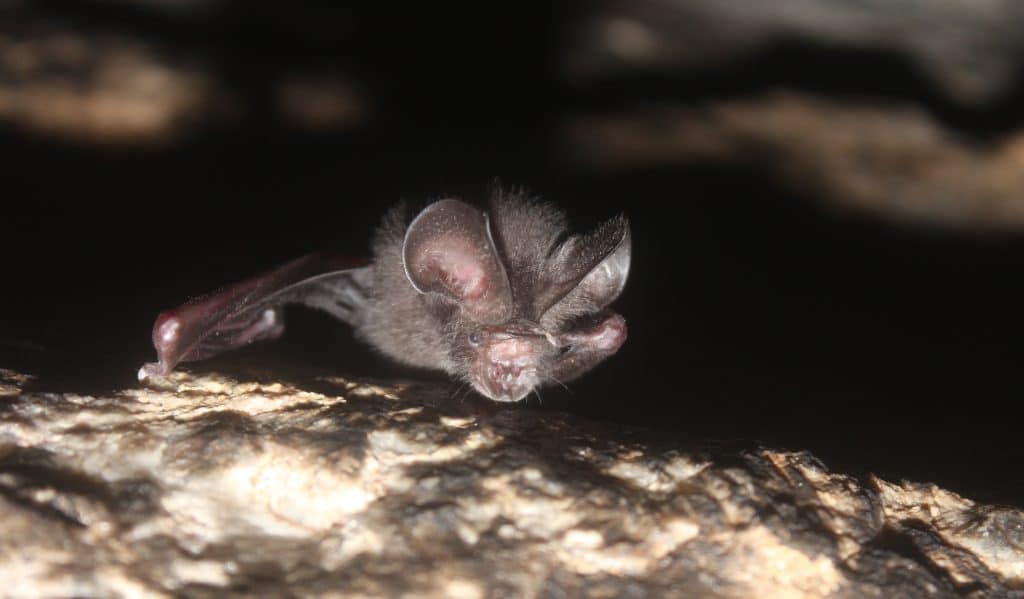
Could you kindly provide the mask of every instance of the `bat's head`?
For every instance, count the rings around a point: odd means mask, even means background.
[[[487,214],[458,200],[443,200],[426,207],[407,228],[403,249],[404,270],[413,287],[447,315],[445,329],[455,374],[466,379],[479,393],[496,401],[518,401],[542,384],[553,382],[563,383],[579,376],[619,349],[627,337],[624,318],[604,308],[623,291],[630,263],[630,234],[625,218],[617,217],[587,235],[551,237],[551,243],[539,248],[525,265],[521,259],[508,268],[505,244],[497,244]]]

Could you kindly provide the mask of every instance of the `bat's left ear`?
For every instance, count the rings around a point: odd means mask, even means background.
[[[561,275],[557,281],[550,281],[545,294],[540,298],[541,308],[545,311],[557,305],[572,305],[587,310],[598,310],[605,307],[617,298],[624,289],[630,268],[631,256],[631,235],[628,221],[623,214],[604,223],[588,234],[570,237],[554,254],[552,271]]]
[[[589,298],[598,307],[603,308],[616,299],[624,289],[629,273],[631,261],[631,233],[627,219],[623,216],[619,216],[603,228],[596,231],[598,235],[610,235],[612,239],[619,239],[614,248],[585,276],[575,290]]]
[[[436,292],[453,301],[478,322],[500,322],[508,316],[512,306],[511,292],[508,278],[495,246],[486,215],[477,209],[458,200],[449,199],[432,203],[414,219],[407,230],[403,246],[403,258],[407,278],[415,289],[421,293]]]

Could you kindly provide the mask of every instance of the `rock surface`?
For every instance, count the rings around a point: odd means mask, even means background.
[[[874,0],[785,0],[765,3],[746,0],[614,0],[581,8],[562,39],[560,78],[585,98],[613,91],[622,102],[596,101],[597,110],[568,117],[564,133],[571,157],[589,173],[603,174],[609,170],[685,169],[699,163],[776,175],[790,193],[884,220],[976,232],[1019,232],[1024,224],[1024,202],[1020,193],[1024,160],[1020,114],[1024,49],[1018,33],[1024,23],[1024,5],[1006,0],[913,0],[896,4]]]
[[[681,72],[714,68],[771,50],[779,44],[800,42],[828,50],[841,49],[891,55],[920,67],[949,98],[965,104],[984,104],[1007,92],[1020,67],[1024,45],[1018,33],[1024,21],[1024,6],[1012,0],[909,0],[896,4],[879,0],[780,0],[772,3],[747,0],[662,0],[620,1],[609,0],[573,24],[566,43],[562,66],[567,77],[582,80],[599,80],[627,73],[677,74]]]
[[[972,142],[911,104],[852,103],[793,92],[778,92],[737,100],[722,100],[693,105],[651,105],[643,109],[614,115],[578,117],[566,123],[565,136],[570,155],[587,168],[602,172],[617,169],[685,165],[703,161],[737,165],[771,174],[797,193],[855,211],[906,222],[985,231],[1020,231],[1024,224],[1024,202],[1019,191],[1024,188],[1024,131],[1013,131],[991,143]]]
[[[931,485],[856,478],[832,472],[809,454],[705,444],[699,447],[653,432],[584,421],[566,415],[450,398],[446,389],[412,386],[379,386],[316,376],[298,383],[179,373],[138,388],[94,397],[33,391],[31,377],[0,369],[0,573],[7,596],[215,596],[238,595],[487,597],[491,596],[894,597],[1024,597],[1024,511],[979,504]]]
[[[63,135],[79,141],[96,143],[168,141],[179,134],[181,129],[201,121],[223,94],[206,68],[184,60],[168,59],[157,45],[125,34],[87,32],[55,22],[23,18],[18,10],[0,10],[6,26],[0,32],[0,121],[14,123],[25,130],[51,135]]]
[[[552,78],[501,79],[500,90],[550,85],[530,118],[542,129],[562,118],[568,126],[544,136],[571,146],[566,167],[582,167],[588,177],[611,170],[663,168],[684,171],[696,161],[777,174],[791,193],[886,220],[942,226],[954,230],[1019,232],[1024,225],[1024,202],[1021,198],[1024,127],[1018,107],[1024,95],[1024,5],[1010,0],[907,0],[896,5],[878,0],[784,0],[769,3],[746,0],[612,0],[573,7],[555,25],[537,30],[554,42],[541,55],[523,54],[550,69]],[[0,2],[0,124],[33,139],[64,140],[83,148],[139,146],[173,148],[224,135],[226,140],[250,127],[314,143],[321,138],[361,142],[358,136],[422,110],[423,125],[444,120],[435,109],[416,109],[423,99],[414,81],[430,63],[405,62],[420,51],[370,41],[394,36],[398,16],[281,8],[263,11],[217,0],[123,0],[110,4],[95,24],[72,5],[42,10],[36,2]],[[468,88],[447,90],[447,95],[466,96],[479,89],[477,65],[445,61],[433,67]],[[446,30],[416,20],[404,31],[435,39],[456,39],[464,29],[444,19]],[[253,56],[234,22],[266,48],[289,48]],[[558,146],[550,152],[558,160],[566,156]],[[468,115],[456,108],[458,123]]]
[[[95,26],[70,18],[55,18],[33,6],[0,2],[0,126],[9,122],[25,132],[90,145],[170,145],[191,136],[243,119],[262,109],[288,127],[329,131],[346,130],[362,124],[369,110],[363,90],[342,70],[304,65],[282,73],[268,69],[262,97],[250,97],[231,86],[230,74],[216,51],[168,43],[118,25]],[[176,4],[184,13],[197,18],[214,2],[198,0]],[[141,3],[146,10],[161,9],[160,3]]]

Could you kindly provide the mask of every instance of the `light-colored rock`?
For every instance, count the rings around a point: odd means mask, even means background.
[[[1024,41],[1018,33],[1024,25],[1024,6],[1014,0],[906,0],[896,3],[883,0],[777,0],[769,3],[755,0],[621,0],[595,4],[570,27],[564,44],[563,73],[571,81],[590,81],[640,74],[670,77],[703,72],[769,51],[778,43],[802,43],[806,48],[835,49],[896,56],[917,67],[950,99],[968,105],[978,105],[997,100],[1012,87],[1024,57]],[[826,69],[830,66],[824,55],[819,64]]]
[[[102,143],[153,143],[173,140],[208,116],[225,98],[208,69],[194,61],[167,58],[154,44],[126,35],[113,33],[93,34],[55,23],[21,23],[21,27],[0,29],[0,119],[35,133],[64,136],[79,142]]]
[[[297,383],[234,380],[220,375],[181,373],[148,381],[149,386],[95,397],[22,390],[32,379],[10,370],[0,370],[0,383],[11,392],[0,398],[0,573],[6,596],[383,596],[489,597],[496,596],[871,597],[1021,597],[1024,515],[1020,510],[980,505],[932,486],[858,479],[830,472],[807,453],[695,447],[653,433],[578,420],[571,416],[448,398],[447,388],[372,385],[324,377]]]
[[[802,197],[816,198],[836,206],[897,221],[966,229],[1020,231],[1024,224],[1024,131],[1009,132],[997,141],[983,144],[965,139],[919,109],[909,105],[849,103],[795,93],[776,93],[743,99],[714,101],[699,105],[655,105],[621,114],[571,118],[563,129],[570,158],[583,167],[603,172],[643,167],[694,164],[702,161],[743,167],[772,174]]]
[[[222,52],[169,44],[138,32],[111,27],[95,28],[71,18],[60,19],[38,13],[32,5],[0,3],[0,124],[9,123],[32,134],[60,138],[83,144],[125,144],[162,146],[181,141],[211,125],[238,122],[252,112],[255,103],[265,102],[281,119],[283,125],[306,131],[337,131],[362,124],[370,113],[366,95],[355,82],[334,68],[298,66],[299,71],[266,72],[267,99],[252,95],[251,90],[238,90],[221,64]],[[200,19],[220,3],[215,0],[174,0],[143,2],[125,0],[124,5]]]

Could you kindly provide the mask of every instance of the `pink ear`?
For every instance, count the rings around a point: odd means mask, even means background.
[[[477,300],[487,292],[488,283],[479,254],[472,247],[465,247],[465,240],[451,235],[434,240],[436,244],[434,251],[428,253],[421,259],[420,266],[416,272],[429,276],[439,276],[440,290],[463,302]],[[430,281],[422,280],[428,286]],[[437,251],[443,247],[443,251]]]
[[[487,217],[480,211],[462,202],[450,199],[433,203],[422,211],[411,223],[406,233],[403,250],[405,272],[412,286],[421,293],[438,293],[454,301],[472,317],[482,322],[501,322],[511,309],[511,295],[507,276],[490,233]]]

